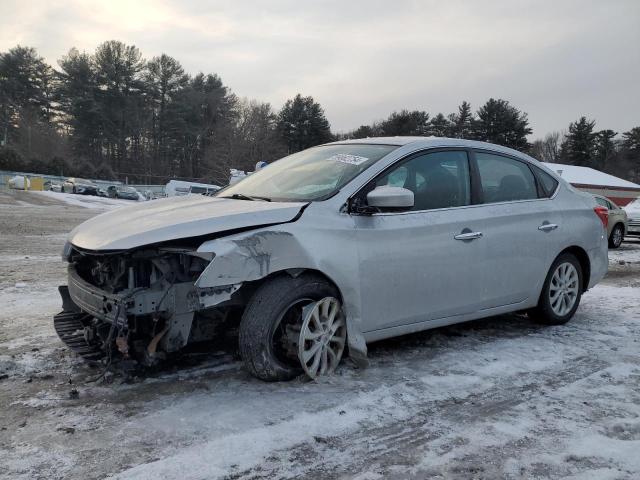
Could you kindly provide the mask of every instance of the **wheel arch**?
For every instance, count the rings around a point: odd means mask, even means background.
[[[212,288],[238,286],[243,295],[251,295],[253,289],[278,275],[299,275],[305,272],[313,273],[327,279],[338,291],[347,321],[349,356],[362,366],[366,365],[366,343],[362,330],[360,283],[354,280],[354,272],[357,272],[358,262],[357,256],[347,248],[336,247],[336,235],[318,237],[317,231],[313,230],[315,237],[306,237],[307,232],[292,231],[291,223],[239,234],[205,242],[197,250],[201,253],[211,252],[213,258],[195,283],[198,288]],[[307,240],[302,242],[301,237]]]
[[[612,233],[616,227],[621,226],[623,230],[623,235],[626,235],[627,231],[626,231],[627,229],[625,223],[622,221],[617,221],[614,225],[612,229]]]
[[[583,278],[582,281],[582,291],[585,292],[588,288],[590,280],[591,272],[591,265],[589,257],[586,251],[580,246],[575,245],[566,248],[562,251],[556,256],[556,260],[560,255],[567,253],[573,254],[578,260],[582,269]]]
[[[344,296],[342,290],[336,281],[333,280],[329,275],[322,271],[314,268],[303,267],[299,268],[286,268],[270,272],[269,274],[254,280],[244,282],[238,290],[237,294],[242,295],[246,300],[262,285],[278,277],[285,276],[296,278],[305,274],[314,275],[323,279],[335,287],[338,293],[340,302],[344,305]]]

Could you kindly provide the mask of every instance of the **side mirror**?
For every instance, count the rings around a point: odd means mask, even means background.
[[[382,209],[411,209],[414,205],[414,193],[406,188],[389,186],[381,186],[376,188],[367,194],[367,202],[369,207],[374,207]]]

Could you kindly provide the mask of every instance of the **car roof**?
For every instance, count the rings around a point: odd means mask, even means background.
[[[446,147],[453,147],[472,148],[488,150],[515,156],[526,159],[535,163],[540,163],[538,160],[524,153],[510,148],[486,142],[453,138],[442,137],[404,136],[394,136],[392,137],[372,137],[360,139],[356,139],[344,140],[331,143],[328,145],[345,144],[376,144],[401,146],[410,145],[419,148]]]

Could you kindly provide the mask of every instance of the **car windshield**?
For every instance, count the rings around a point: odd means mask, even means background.
[[[354,178],[374,163],[398,147],[391,145],[357,144],[343,144],[314,147],[294,154],[279,160],[248,176],[239,182],[220,191],[217,196],[225,198],[236,197],[246,199],[263,199],[275,201],[320,201],[332,196]]]

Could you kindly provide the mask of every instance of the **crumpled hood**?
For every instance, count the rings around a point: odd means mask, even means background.
[[[115,250],[130,249],[160,242],[210,234],[241,228],[288,222],[292,220],[298,215],[305,203],[252,201],[196,195],[188,195],[144,202],[130,207],[123,207],[95,217],[81,224],[70,233],[68,239],[74,246],[89,250]]]

